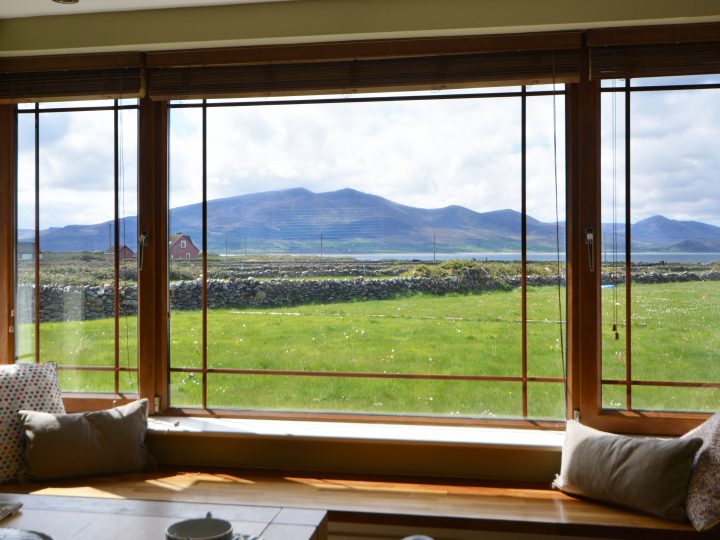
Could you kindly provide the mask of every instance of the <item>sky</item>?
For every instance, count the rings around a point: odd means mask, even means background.
[[[481,212],[508,208],[520,210],[521,101],[516,97],[393,102],[221,107],[208,109],[208,199],[302,186],[317,193],[351,187],[411,206],[435,208],[456,204]],[[633,222],[659,213],[675,219],[693,219],[720,225],[720,153],[716,152],[720,134],[720,90],[635,93],[632,98],[632,122]],[[112,112],[44,113],[40,125],[41,227],[98,223],[112,219],[113,153]],[[528,215],[543,221],[555,222],[555,174],[560,184],[559,209],[564,212],[564,97],[535,96],[528,98],[527,125]],[[171,111],[170,166],[170,206],[180,206],[201,201],[201,110],[188,108]],[[622,186],[624,175],[624,96],[603,94],[603,221],[612,219],[612,185]],[[33,115],[19,115],[19,228],[31,228],[33,222],[34,138]],[[121,215],[136,214],[136,124],[133,110],[121,114],[122,142]],[[623,210],[622,188],[617,189],[616,208]]]

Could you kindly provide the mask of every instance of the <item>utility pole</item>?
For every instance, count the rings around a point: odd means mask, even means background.
[[[321,233],[320,238],[320,258],[324,257],[323,256],[323,236]]]
[[[433,239],[433,261],[435,264],[436,260],[436,237],[434,234]]]

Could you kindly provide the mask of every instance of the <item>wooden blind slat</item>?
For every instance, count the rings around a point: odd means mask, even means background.
[[[720,43],[680,43],[646,46],[592,47],[590,51],[590,78],[595,80],[604,79],[708,74],[713,73],[720,73]]]
[[[14,103],[40,101],[100,98],[107,99],[140,97],[143,90],[143,77],[141,68],[111,69],[23,72],[0,73],[0,103]]]
[[[318,62],[216,67],[149,69],[148,74],[148,96],[154,99],[179,99],[183,98],[247,96],[334,92],[396,88],[437,88],[474,85],[485,86],[508,84],[534,84],[552,82],[565,83],[579,80],[579,66],[580,54],[578,50],[530,51],[516,53],[477,54],[330,62]]]

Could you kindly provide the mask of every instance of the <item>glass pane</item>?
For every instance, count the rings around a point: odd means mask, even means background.
[[[528,417],[535,419],[566,419],[565,400],[565,387],[563,383],[531,383],[528,383]]]
[[[684,85],[707,84],[720,84],[720,74],[703,74],[705,75],[683,76],[653,77],[636,78],[631,80],[631,87],[656,86],[669,86]]]
[[[565,169],[564,96],[535,96],[527,99],[527,284],[527,344],[528,374],[532,376],[563,377],[564,367],[566,300],[565,271]],[[560,398],[561,402],[552,407],[540,407],[541,411],[555,410],[560,412],[560,418],[565,418],[563,394],[551,393],[546,394]]]
[[[104,100],[87,100],[69,101],[47,102],[43,102],[39,104],[40,109],[50,109],[73,108],[111,107],[114,107],[114,100],[108,99]]]
[[[35,362],[35,290],[34,285],[35,279],[35,170],[34,115],[18,115],[17,126],[18,131],[17,178],[17,205],[16,260],[15,340],[17,362]]]
[[[626,209],[625,186],[625,95],[618,93],[606,93],[601,95],[601,159],[601,219],[602,223],[601,240],[601,262],[602,278],[601,301],[602,310],[601,318],[602,379],[624,380],[626,372],[626,312],[624,279]],[[618,399],[613,399],[611,403],[618,403]],[[622,402],[624,404],[624,386]],[[609,404],[604,399],[604,406]]]
[[[118,207],[121,219],[117,240],[115,228],[115,125],[113,111],[72,111],[41,113],[39,117],[39,182],[37,194],[35,188],[35,166],[34,115],[18,115],[18,200],[16,320],[18,361],[34,361],[36,341],[40,351],[39,361],[54,361],[60,366],[63,391],[113,392],[117,390],[135,393],[137,389],[137,275],[135,252],[137,201],[137,110],[120,111],[118,126],[119,144]],[[39,274],[34,269],[35,201],[39,206]],[[115,304],[115,264],[116,242],[120,268],[118,310]],[[35,292],[39,295],[39,334],[35,332]],[[115,375],[116,358],[123,369],[116,383]],[[88,369],[98,367],[109,368],[105,372]]]
[[[138,171],[137,150],[138,111],[135,109],[119,111],[118,119],[120,167],[118,189],[119,240],[118,244],[119,278],[119,310],[118,359],[120,368],[137,368],[137,323],[138,289],[137,228]],[[122,372],[119,378],[137,391],[136,373]]]
[[[113,114],[109,111],[60,113],[41,116],[40,127],[40,184],[39,188],[41,261],[40,268],[41,306],[40,356],[42,361],[54,361],[61,365],[90,366],[115,366],[113,265],[104,254],[113,244],[114,227]],[[111,388],[95,388],[95,391],[111,391]]]
[[[720,409],[720,388],[692,388],[648,386],[633,387],[633,408],[648,410],[681,411],[714,413]]]
[[[632,377],[637,380],[720,382],[720,334],[716,331],[720,313],[720,283],[715,276],[720,260],[720,186],[717,181],[718,158],[714,142],[720,137],[720,89],[637,93],[632,96],[632,188],[631,197],[632,247]],[[672,410],[705,408],[707,390],[666,388],[653,394],[636,387],[632,390],[639,398],[632,403],[634,407]],[[682,264],[666,264],[666,252],[684,253]]]
[[[169,237],[168,257],[170,288],[170,367],[202,367],[203,350],[201,301],[202,293],[202,194],[202,109],[182,108],[171,110],[170,122]],[[172,405],[179,405],[171,394]]]
[[[508,418],[519,417],[522,413],[520,383],[506,382],[385,379],[328,377],[251,375],[242,377],[210,373],[208,377],[208,407],[224,408],[357,412],[375,414],[415,414],[478,417],[493,417]]]
[[[521,334],[520,293],[506,268],[516,269],[520,248],[520,98],[490,98],[453,100],[208,108],[208,367],[322,372],[519,375]],[[201,151],[199,109],[173,109],[171,201],[179,174],[183,203],[171,202],[172,230],[193,231],[201,209],[196,172]],[[173,283],[173,366],[199,366],[190,357],[202,356],[193,334],[201,289]],[[346,403],[341,410],[372,410],[359,403]],[[227,375],[239,385],[249,376]],[[489,404],[477,414],[503,409]],[[291,406],[318,409],[312,403]],[[271,402],[252,406],[274,408]],[[451,388],[447,381],[431,383]]]
[[[61,387],[64,392],[112,392],[114,387],[114,371],[93,371],[69,369],[60,369],[58,373],[58,377]]]
[[[629,356],[633,381],[653,381],[715,383],[720,382],[720,338],[715,330],[720,312],[720,290],[717,273],[720,263],[720,192],[715,175],[719,161],[713,142],[720,134],[718,127],[720,89],[634,92],[631,97],[631,263],[631,327],[627,328],[624,315],[626,291],[624,280],[625,221],[624,172],[624,96],[615,94],[603,95],[603,380],[625,380]],[[716,394],[706,388],[632,385],[632,408],[662,410],[705,410]],[[614,408],[625,406],[625,386],[604,386],[603,406]],[[631,349],[625,350],[628,330]],[[696,82],[695,78],[683,78],[687,83]]]

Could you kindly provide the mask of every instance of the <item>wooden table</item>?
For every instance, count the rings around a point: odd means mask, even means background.
[[[55,540],[76,539],[100,540],[109,539],[165,539],[164,532],[168,525],[184,519],[205,517],[209,511],[215,517],[230,521],[235,532],[259,536],[266,540],[327,540],[326,512],[322,510],[261,506],[153,501],[133,499],[119,499],[7,494],[0,494],[0,502],[20,502],[24,505],[18,513],[1,521],[0,527],[27,529],[47,534]]]

